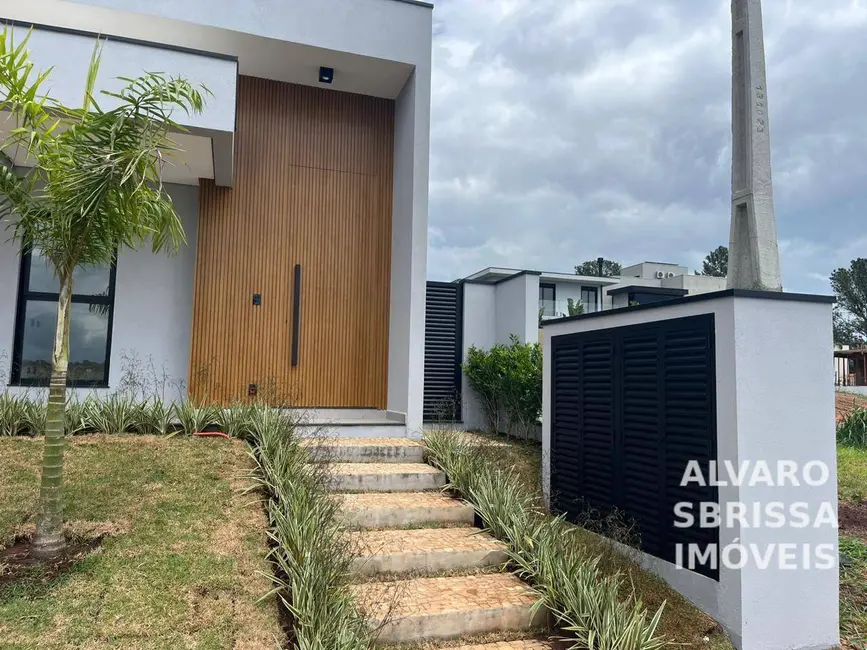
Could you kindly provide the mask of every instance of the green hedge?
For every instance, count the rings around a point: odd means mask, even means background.
[[[470,386],[478,397],[486,418],[488,430],[493,433],[500,433],[505,423],[507,434],[517,433],[524,438],[532,432],[541,417],[542,405],[542,356],[539,344],[521,344],[513,334],[509,345],[498,344],[488,350],[471,347],[467,359],[462,368]],[[502,422],[502,414],[507,422]]]

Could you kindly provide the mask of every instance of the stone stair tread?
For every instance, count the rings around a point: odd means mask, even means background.
[[[428,528],[404,530],[396,529],[357,532],[352,534],[353,539],[358,543],[359,555],[363,557],[394,555],[406,555],[430,553],[441,553],[469,551],[484,551],[505,550],[505,544],[476,528]]]
[[[415,508],[464,508],[469,507],[461,501],[444,495],[438,492],[406,492],[374,493],[360,493],[340,494],[336,495],[342,502],[343,508],[349,510],[363,510],[373,508],[404,509]]]
[[[334,463],[331,467],[333,474],[338,476],[345,475],[378,475],[401,474],[441,474],[441,471],[431,466],[424,463]]]
[[[403,529],[418,525],[428,525],[443,524],[471,525],[474,520],[474,509],[462,501],[444,496],[440,491],[395,491],[393,492],[362,492],[338,494],[334,495],[340,500],[342,515],[350,526],[365,528],[380,528]]]
[[[352,588],[359,603],[365,608],[372,619],[381,620],[391,610],[391,616],[396,619],[451,613],[470,612],[476,610],[492,610],[510,606],[531,607],[538,599],[537,594],[527,585],[510,573],[496,573],[468,576],[439,577],[356,584]]]
[[[447,649],[449,650],[552,650],[557,647],[544,641],[495,641],[492,643],[483,643],[476,645],[462,645]]]

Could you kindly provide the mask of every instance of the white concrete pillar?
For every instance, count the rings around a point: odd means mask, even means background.
[[[557,336],[713,313],[714,317],[717,454],[719,473],[718,502],[724,516],[719,531],[720,578],[716,580],[637,551],[638,560],[722,624],[739,650],[825,650],[839,644],[837,540],[837,487],[831,297],[730,290],[688,297],[622,313],[608,311],[595,316],[543,327],[543,488],[550,501],[552,406],[552,339]],[[745,563],[740,567],[736,546],[748,554]],[[745,519],[724,515],[745,510]],[[746,469],[742,481],[737,485],[737,471]],[[727,462],[734,468],[735,480],[728,475]],[[768,482],[764,467],[772,472]]]

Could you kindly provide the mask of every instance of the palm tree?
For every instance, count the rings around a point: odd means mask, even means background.
[[[186,80],[149,72],[135,79],[120,78],[125,85],[119,92],[101,91],[114,108],[104,110],[97,104],[94,88],[101,57],[101,43],[97,41],[88,70],[81,108],[70,108],[40,92],[51,70],[35,73],[26,47],[29,36],[16,46],[11,28],[4,28],[0,38],[0,109],[10,112],[16,128],[11,129],[1,147],[12,160],[25,161],[20,169],[0,162],[0,214],[23,250],[38,249],[50,264],[60,284],[45,432],[39,509],[32,553],[38,557],[51,557],[66,549],[62,527],[63,499],[64,414],[69,356],[69,324],[74,270],[79,267],[111,264],[119,248],[136,248],[149,243],[154,252],[172,252],[185,242],[183,227],[160,181],[166,155],[178,150],[167,134],[177,126],[171,119],[172,111],[201,112],[205,88],[197,89]]]

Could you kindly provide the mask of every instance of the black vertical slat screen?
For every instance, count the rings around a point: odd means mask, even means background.
[[[462,307],[463,285],[458,283],[428,282],[426,292],[425,359],[423,416],[425,421],[438,421],[442,420],[459,421],[461,417],[461,374],[463,311]]]
[[[718,544],[717,528],[675,528],[674,505],[688,501],[698,516],[700,502],[718,502],[716,487],[679,486],[689,460],[697,460],[707,478],[709,461],[716,458],[716,432],[714,320],[712,314],[554,337],[552,341],[552,409],[551,480],[553,508],[574,521],[582,521],[591,509],[601,517],[616,509],[636,526],[643,551],[673,562],[677,544]],[[701,573],[718,580],[718,570],[709,565],[696,568]]]

